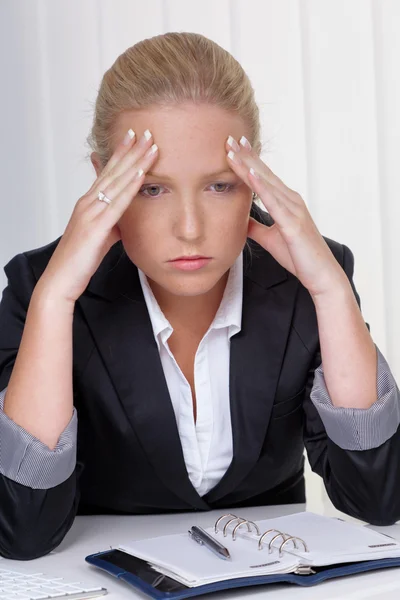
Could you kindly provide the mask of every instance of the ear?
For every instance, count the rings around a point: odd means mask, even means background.
[[[102,170],[100,163],[100,159],[98,153],[94,152],[91,153],[90,158],[96,172],[97,177],[99,176]]]

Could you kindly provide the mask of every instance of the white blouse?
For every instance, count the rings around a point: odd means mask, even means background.
[[[145,274],[139,269],[139,276],[161,360],[174,411],[186,466],[189,478],[199,495],[203,496],[219,482],[227,470],[232,460],[233,452],[229,392],[229,373],[230,337],[241,330],[243,279],[243,257],[241,253],[231,268],[222,300],[214,319],[201,341],[195,355],[194,372],[194,382],[196,397],[197,417],[195,423],[193,412],[193,400],[190,385],[177,363],[168,345],[168,339],[173,332],[173,328],[163,313],[150,287]]]
[[[241,330],[243,284],[242,257],[241,253],[231,269],[222,301],[213,322],[203,338],[196,353],[194,370],[198,421],[194,423],[191,389],[169,349],[167,341],[173,330],[160,309],[148,284],[146,276],[139,270],[140,279],[174,410],[188,475],[193,485],[200,495],[204,495],[220,481],[232,460],[232,432],[229,401],[229,371],[230,337]],[[400,422],[400,392],[386,359],[376,345],[377,357],[377,400],[367,409],[357,409],[337,407],[332,404],[326,385],[322,361],[316,369],[310,397],[322,420],[329,438],[341,448],[360,451],[378,447],[394,434]],[[55,448],[51,449],[29,432],[8,417],[3,410],[6,387],[0,393],[0,473],[12,480],[35,489],[47,489],[57,486],[71,476],[76,466],[78,415],[75,407],[70,421],[60,436]],[[7,348],[7,339],[1,344]]]

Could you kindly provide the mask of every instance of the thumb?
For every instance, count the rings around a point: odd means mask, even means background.
[[[247,236],[254,240],[259,244],[265,247],[266,239],[268,232],[268,227],[262,224],[253,218],[251,216],[249,219]]]
[[[112,246],[120,240],[122,239],[120,230],[118,224],[114,225],[108,236],[106,243],[107,252]]]

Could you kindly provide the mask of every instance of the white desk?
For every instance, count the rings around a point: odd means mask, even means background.
[[[185,532],[192,524],[198,524],[204,527],[210,526],[221,514],[221,510],[204,513],[200,512],[169,515],[123,516],[83,516],[77,517],[71,529],[59,547],[47,556],[31,561],[15,561],[4,559],[0,560],[0,566],[30,572],[44,572],[52,576],[61,576],[72,581],[82,581],[107,587],[109,594],[103,597],[111,600],[149,598],[137,592],[127,584],[85,562],[85,556],[117,546],[121,542],[159,535]],[[400,567],[381,571],[356,575],[325,582],[313,587],[304,587],[286,584],[252,587],[216,593],[202,597],[212,600],[252,598],[306,600],[319,599],[366,600],[371,599],[400,600]],[[235,509],[235,513],[254,520],[282,515],[305,510],[305,504],[278,506]],[[374,528],[400,539],[400,524],[385,528]]]

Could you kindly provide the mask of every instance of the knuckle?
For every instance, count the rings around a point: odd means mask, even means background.
[[[90,201],[90,195],[87,193],[85,194],[79,198],[75,206],[78,207],[82,207],[87,205]]]
[[[94,212],[94,208],[95,204],[93,200],[87,197],[85,198],[81,198],[75,205],[73,213],[73,217],[81,223],[91,222],[92,217]]]
[[[88,199],[86,196],[82,196],[76,203],[73,210],[73,214],[79,215],[85,210],[88,205]]]
[[[291,190],[291,194],[292,194],[294,200],[299,203],[303,202],[303,200],[301,196],[297,191],[293,190]]]

